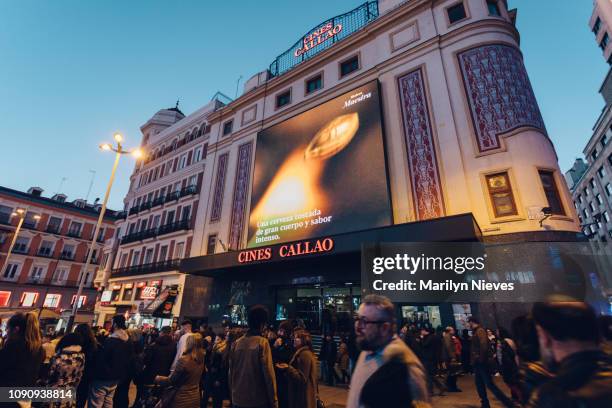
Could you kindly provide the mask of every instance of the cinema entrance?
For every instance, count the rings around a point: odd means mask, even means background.
[[[423,221],[401,224],[320,238],[261,247],[184,259],[179,268],[180,272],[213,277],[210,303],[208,309],[208,320],[212,325],[227,321],[237,324],[245,324],[248,307],[255,304],[263,304],[268,307],[272,319],[276,322],[287,319],[296,319],[314,333],[333,332],[338,333],[350,331],[353,327],[352,318],[362,299],[363,289],[361,285],[361,247],[363,243],[388,242],[474,242],[480,240],[480,230],[471,213]],[[307,248],[322,248],[327,250],[316,252],[307,251],[288,257],[288,246]],[[398,321],[402,320],[401,310],[398,304]],[[317,246],[317,242],[324,242],[328,244]]]

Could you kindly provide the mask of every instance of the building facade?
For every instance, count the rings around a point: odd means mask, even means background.
[[[84,290],[79,300],[80,307],[77,321],[91,321],[97,292],[93,284],[95,272],[101,262],[105,262],[105,257],[101,255],[104,242],[114,236],[116,213],[108,211],[98,236],[90,267],[84,272],[84,266],[99,214],[100,205],[89,204],[83,200],[66,201],[66,195],[57,194],[50,198],[42,196],[43,189],[33,187],[26,192],[0,187],[0,262],[2,273],[0,277],[0,313],[7,316],[17,311],[37,311],[46,324],[60,327],[64,324],[75,300],[80,280],[85,279]],[[17,227],[19,219],[14,213],[19,210],[24,212],[25,217],[9,259],[7,253]]]
[[[608,63],[612,65],[612,46],[610,42],[612,34],[612,3],[607,0],[593,0],[593,12],[589,21],[589,26],[592,32],[594,33],[596,42],[603,52],[603,56]]]
[[[571,197],[558,166],[556,153],[545,127],[521,55],[514,11],[507,9],[507,2],[483,0],[411,1],[383,0],[370,2],[315,26],[263,71],[246,81],[243,94],[234,101],[199,110],[164,129],[148,148],[155,158],[163,144],[206,126],[201,138],[170,157],[188,162],[198,144],[206,145],[191,208],[193,226],[185,236],[184,253],[192,257],[181,261],[179,271],[211,279],[200,285],[183,285],[183,291],[194,290],[188,302],[205,305],[203,316],[215,323],[225,318],[242,323],[246,306],[256,303],[268,304],[278,320],[292,316],[305,320],[311,329],[321,330],[331,314],[341,327],[348,325],[361,296],[359,251],[362,241],[474,241],[497,242],[575,240],[580,228]],[[478,306],[469,304],[423,305],[402,305],[405,315],[451,325]],[[158,168],[164,160],[157,160],[134,173],[130,205],[141,195],[154,202],[156,191],[168,182],[139,187],[140,180],[167,172]],[[133,253],[151,251],[153,261],[160,252],[155,244],[145,249],[142,242],[119,247],[118,267],[138,267]],[[148,272],[131,281],[153,279]]]

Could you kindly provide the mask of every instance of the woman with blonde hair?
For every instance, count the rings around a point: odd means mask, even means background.
[[[38,377],[40,367],[44,360],[44,351],[43,351],[41,334],[37,317],[32,313],[16,313],[9,320],[7,324],[7,340],[4,346],[0,352],[0,387],[13,387],[17,386],[22,387],[34,386]]]
[[[180,357],[174,370],[169,377],[159,376],[155,377],[155,383],[172,387],[172,389],[165,394],[163,398],[164,403],[161,405],[176,408],[200,408],[200,381],[204,368],[204,361],[205,353],[202,342],[202,337],[199,333],[189,334],[186,339],[185,350],[182,356]]]

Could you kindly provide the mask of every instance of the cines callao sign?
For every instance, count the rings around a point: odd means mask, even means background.
[[[276,246],[245,250],[238,252],[237,259],[240,264],[270,260],[274,258],[278,258],[283,259],[298,256],[311,255],[321,253],[331,252],[334,247],[334,241],[330,237],[314,240],[303,241]]]

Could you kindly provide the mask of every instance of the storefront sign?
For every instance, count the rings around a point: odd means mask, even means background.
[[[333,26],[332,22],[328,22],[328,23],[311,33],[303,38],[302,42],[302,46],[294,51],[294,57],[300,57],[303,53],[324,42],[331,39],[342,31],[342,24],[338,24]]]
[[[158,290],[156,286],[147,286],[142,289],[142,292],[140,298],[144,300],[149,300],[154,299],[157,295]]]
[[[105,303],[107,304],[111,302],[112,298],[112,291],[110,290],[104,290],[101,296],[100,301],[101,303]]]
[[[274,257],[284,258],[328,252],[332,251],[334,247],[334,242],[332,238],[324,238],[310,241],[304,241],[272,247],[240,251],[238,254],[238,262],[242,264],[260,261],[270,260]]]

